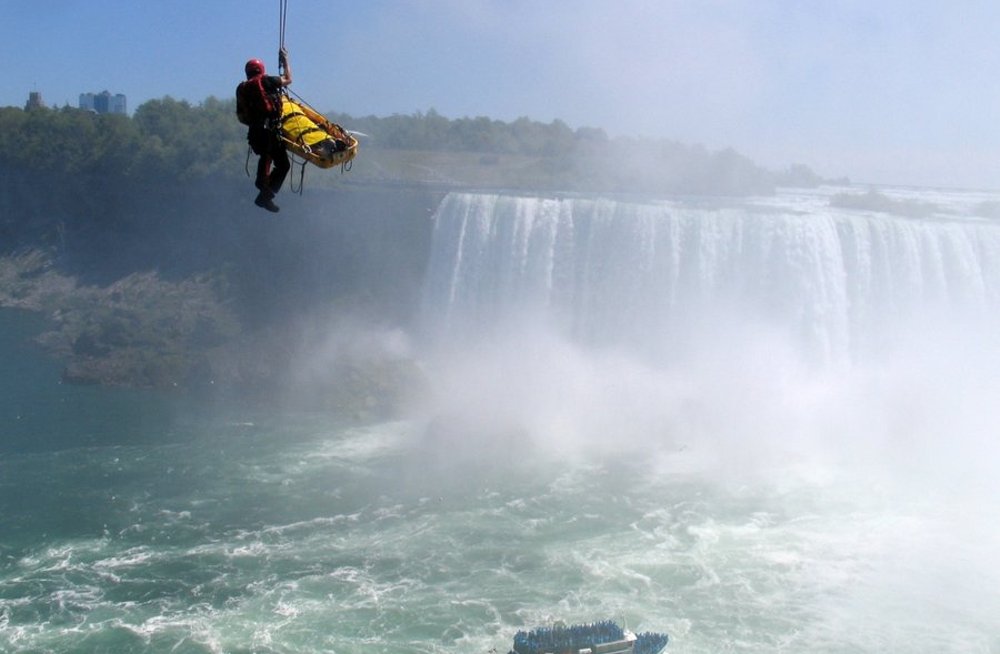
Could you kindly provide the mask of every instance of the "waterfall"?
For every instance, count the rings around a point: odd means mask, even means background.
[[[454,193],[446,197],[435,214],[431,256],[424,287],[423,308],[427,327],[440,337],[459,338],[485,333],[515,321],[542,321],[582,344],[633,348],[660,358],[674,358],[709,333],[713,339],[752,328],[780,333],[814,360],[837,361],[878,352],[895,338],[900,327],[941,321],[997,318],[1000,295],[1000,227],[985,220],[943,216],[915,219],[874,212],[831,208],[826,201],[779,198],[765,202],[619,201],[607,199],[522,197],[492,194]]]

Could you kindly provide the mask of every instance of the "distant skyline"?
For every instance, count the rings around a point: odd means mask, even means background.
[[[715,150],[730,147],[771,169],[803,162],[825,177],[847,176],[858,182],[1000,189],[1000,82],[1000,3],[977,0],[843,0],[836,2],[777,0],[396,0],[289,0],[286,38],[295,79],[293,89],[320,109],[359,116],[436,111],[447,117],[482,116],[508,121],[524,116],[544,122],[560,118],[572,127],[600,127],[610,134],[664,138]],[[169,96],[197,104],[209,97],[230,98],[247,59],[256,55],[275,67],[278,38],[278,0],[181,0],[142,2],[131,0],[40,0],[30,3],[1,0],[0,53],[8,80],[0,91],[0,105],[23,107],[30,93],[37,90],[49,106],[77,105],[80,93],[106,91],[127,95],[130,112],[148,100]]]

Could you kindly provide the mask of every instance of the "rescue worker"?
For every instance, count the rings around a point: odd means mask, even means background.
[[[290,161],[280,134],[280,122],[282,102],[282,89],[292,83],[292,77],[286,49],[282,48],[279,52],[280,76],[267,76],[263,62],[258,59],[250,59],[245,66],[246,81],[239,84],[236,91],[237,105],[237,116],[240,122],[248,126],[247,138],[252,151],[259,156],[255,181],[255,185],[259,192],[253,203],[272,212],[278,212],[279,208],[272,200],[280,189],[291,166]]]

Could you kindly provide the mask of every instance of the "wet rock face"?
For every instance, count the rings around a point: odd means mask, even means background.
[[[50,328],[36,340],[51,353],[66,361],[63,380],[68,382],[149,388],[171,387],[186,384],[212,348],[237,336],[241,332],[239,321],[223,300],[224,280],[219,274],[203,274],[177,282],[164,281],[154,272],[132,274],[106,287],[80,286],[75,279],[55,270],[49,257],[41,250],[0,258],[0,306],[44,312],[50,317]]]
[[[318,348],[291,323],[255,330],[245,329],[228,294],[228,280],[223,272],[201,273],[179,281],[164,280],[155,272],[134,273],[105,287],[80,285],[75,278],[57,272],[45,252],[37,251],[0,258],[0,305],[46,313],[51,326],[35,340],[64,363],[62,382],[153,389],[188,389],[238,393],[333,412],[360,419],[397,415],[426,385],[417,363],[406,356],[378,351],[331,356],[305,377],[297,373],[304,358],[316,359],[310,352]]]
[[[54,268],[50,257],[43,250],[32,250],[0,257],[0,307],[22,309],[36,311],[54,310],[76,291],[76,282],[74,278],[58,273]]]
[[[248,199],[245,185],[204,183],[178,195],[173,190],[147,186],[130,190],[117,205],[98,215],[62,192],[60,205],[39,203],[40,193],[8,201],[17,211],[0,217],[0,305],[45,314],[50,324],[36,340],[64,365],[63,380],[71,383],[248,394],[269,402],[274,398],[357,415],[392,414],[420,383],[416,364],[405,354],[370,351],[358,356],[316,360],[309,351],[326,338],[327,323],[351,314],[368,323],[407,325],[419,307],[420,283],[430,250],[431,216],[443,193],[436,190],[338,186],[329,192],[313,187],[295,206],[294,221],[265,220]],[[303,335],[301,325],[311,322],[315,334]],[[297,372],[318,367],[321,373],[305,377]]]

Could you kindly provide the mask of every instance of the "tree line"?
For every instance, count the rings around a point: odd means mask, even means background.
[[[432,110],[405,115],[355,117],[343,114],[328,114],[332,121],[372,136],[363,141],[363,149],[382,154],[407,151],[478,154],[478,163],[487,167],[505,157],[530,158],[529,174],[516,175],[496,167],[493,182],[497,186],[543,190],[579,190],[722,194],[763,193],[781,184],[816,185],[822,180],[801,164],[777,173],[765,170],[731,149],[716,152],[667,140],[611,138],[601,129],[584,127],[573,129],[558,119],[546,124],[523,117],[509,123],[484,117],[449,119]],[[0,108],[0,169],[68,176],[83,179],[112,179],[184,184],[191,179],[228,178],[243,175],[247,152],[244,127],[235,120],[235,101],[210,98],[197,105],[167,97],[142,103],[132,116],[101,114],[70,108]],[[357,161],[364,167],[364,155]]]
[[[242,160],[245,149],[243,129],[234,119],[234,103],[210,98],[198,106],[168,98],[143,103],[131,117],[115,114],[100,114],[68,107],[57,109],[38,108],[23,110],[12,107],[0,108],[0,169],[72,176],[181,181],[197,176],[230,174],[234,163]]]

